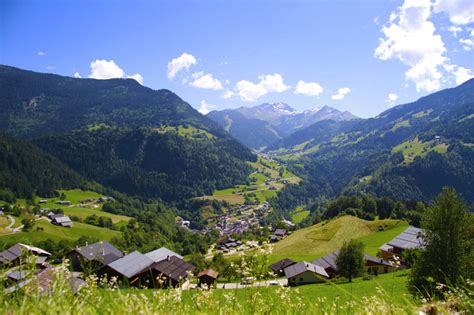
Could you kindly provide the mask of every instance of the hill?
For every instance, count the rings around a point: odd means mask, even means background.
[[[256,157],[245,147],[233,139],[213,121],[199,113],[175,94],[167,90],[153,90],[143,86],[131,79],[115,79],[107,80],[79,79],[50,74],[37,73],[0,65],[0,128],[16,137],[29,139],[89,180],[93,180],[122,192],[148,198],[159,198],[170,201],[212,193],[212,190],[232,186],[243,182],[251,170],[246,161],[255,161]]]
[[[358,118],[347,112],[342,112],[338,110],[327,106],[299,112],[287,104],[283,103],[278,103],[270,104],[266,103],[252,107],[242,107],[235,109],[228,109],[221,111],[212,111],[207,116],[215,121],[237,139],[248,146],[256,149],[260,149],[272,145],[279,140],[311,125],[316,122],[325,120],[344,121]]]
[[[438,193],[444,185],[451,185],[469,201],[474,201],[474,194],[472,190],[472,159],[474,148],[474,79],[472,79],[457,87],[441,91],[422,98],[415,102],[394,107],[373,118],[351,122],[335,123],[319,122],[281,141],[267,152],[289,161],[290,169],[300,176],[307,179],[308,191],[315,197],[324,195],[333,197],[346,191],[355,192],[365,191],[398,199],[415,199],[429,201]]]
[[[290,258],[298,260],[313,260],[336,250],[340,248],[344,241],[351,239],[360,239],[366,245],[365,252],[372,255],[376,255],[379,247],[403,231],[408,225],[405,221],[387,219],[383,220],[367,221],[351,216],[343,216],[338,218],[295,231],[289,236],[281,241],[276,243],[271,256],[271,260],[276,261],[285,258]]]

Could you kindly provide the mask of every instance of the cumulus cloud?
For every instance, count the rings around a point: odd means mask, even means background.
[[[440,80],[442,76],[440,69],[446,61],[445,53],[446,49],[440,35],[435,34],[436,29],[433,23],[429,19],[431,15],[431,4],[430,0],[405,0],[402,6],[398,8],[397,12],[391,14],[389,25],[383,27],[382,32],[386,37],[379,39],[379,45],[375,51],[375,56],[383,60],[398,59],[405,64],[409,66],[409,70],[405,74],[407,80],[415,83],[417,91],[433,91],[440,88]]]
[[[449,27],[448,30],[449,31],[453,34],[454,37],[457,37],[458,33],[463,31],[461,27],[452,25],[452,26]]]
[[[236,95],[235,94],[234,92],[230,90],[227,90],[223,93],[222,98],[227,99],[231,98]]]
[[[178,57],[171,60],[168,64],[168,69],[167,73],[168,77],[170,80],[174,78],[180,71],[185,70],[187,71],[193,65],[197,64],[197,60],[196,59],[193,55],[185,53],[182,54],[182,55]]]
[[[437,0],[434,4],[434,12],[436,13],[445,12],[449,17],[451,22],[456,25],[464,25],[469,24],[474,22],[474,1],[470,0]]]
[[[285,91],[291,88],[283,83],[283,77],[277,73],[272,74],[262,75],[258,77],[259,81],[258,83],[254,83],[246,80],[242,80],[237,82],[235,89],[243,101],[254,101],[263,96],[269,93],[274,92],[280,93]]]
[[[211,110],[216,107],[205,102],[205,100],[201,100],[199,109],[198,110],[201,114],[205,115],[211,111]]]
[[[343,100],[347,94],[351,91],[351,89],[347,87],[343,87],[338,89],[337,93],[331,96],[332,100]]]
[[[398,95],[394,93],[389,93],[387,96],[387,100],[386,98],[385,102],[392,106],[398,99]]]
[[[80,74],[78,74],[80,73],[76,71],[73,76],[75,78],[82,78]]]
[[[204,74],[203,72],[199,72],[192,75],[194,80],[189,84],[195,87],[205,89],[220,90],[223,88],[222,84],[219,80],[214,78],[212,74]]]
[[[46,53],[42,51],[39,51],[38,50],[37,55],[43,57],[41,56],[46,56]]]
[[[136,80],[139,84],[143,85],[144,82],[144,78],[138,73],[135,74],[126,76],[128,77],[126,78],[130,78]]]
[[[46,69],[51,71],[56,69],[56,66],[49,65],[45,67],[47,68]]]
[[[91,73],[88,78],[99,79],[124,78],[125,72],[112,60],[109,61],[105,60],[101,60],[97,59],[97,60],[91,62],[90,65]]]
[[[474,30],[472,30],[470,34],[470,38],[461,38],[459,41],[463,47],[464,50],[469,51],[473,49],[474,47]]]
[[[301,94],[309,96],[316,96],[320,95],[323,91],[323,87],[319,84],[315,82],[306,82],[302,80],[301,80],[297,83],[294,94]]]
[[[113,60],[108,61],[106,60],[101,60],[97,59],[97,60],[91,62],[90,65],[91,72],[88,78],[97,79],[101,79],[124,78],[130,78],[135,80],[139,83],[143,85],[144,79],[141,74],[137,73],[132,75],[126,75],[125,71],[118,66]],[[76,72],[78,75],[80,74]],[[74,76],[76,77],[76,73]]]
[[[474,74],[472,70],[462,67],[454,67],[453,71],[452,72],[455,77],[456,84],[460,85],[461,84],[470,79],[474,77]]]

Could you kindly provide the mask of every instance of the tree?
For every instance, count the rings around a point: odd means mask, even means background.
[[[23,225],[23,231],[26,232],[30,230],[34,227],[35,223],[36,223],[34,219],[30,219],[26,218],[21,221],[21,222]]]
[[[352,282],[353,277],[359,276],[363,273],[364,259],[364,244],[360,241],[352,239],[348,242],[345,242],[340,250],[336,260],[337,271],[340,275],[345,277],[349,279],[349,282]]]
[[[436,287],[440,288],[444,285],[456,286],[461,281],[462,277],[472,277],[473,273],[473,249],[474,242],[468,232],[472,229],[472,216],[467,212],[467,208],[464,202],[456,193],[454,189],[445,187],[436,199],[433,205],[427,209],[422,219],[424,248],[414,263],[408,284],[411,292],[416,295],[431,296],[439,294]]]

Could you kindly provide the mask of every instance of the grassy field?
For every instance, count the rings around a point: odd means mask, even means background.
[[[163,126],[155,129],[156,132],[161,133],[175,132],[179,135],[183,137],[190,138],[192,138],[196,140],[203,139],[213,139],[216,137],[215,136],[208,132],[202,129],[199,129],[192,126],[186,126],[181,125],[177,126]]]
[[[435,144],[435,141],[422,142],[417,138],[415,139],[406,141],[396,146],[392,149],[392,153],[402,152],[404,156],[405,163],[410,163],[418,156],[424,157],[430,152],[434,151],[441,154],[446,153],[449,145],[442,143]]]
[[[307,218],[310,213],[310,211],[306,209],[302,206],[298,206],[295,210],[291,215],[291,219],[293,223],[297,224],[301,222],[305,219]]]
[[[0,216],[0,234],[5,234],[9,232],[11,232],[5,228],[10,224],[10,220],[5,216]]]
[[[73,241],[78,239],[82,236],[90,236],[105,240],[109,240],[115,237],[120,237],[121,232],[86,224],[75,222],[72,228],[65,228],[54,225],[44,219],[36,220],[36,223],[32,230],[27,232],[22,232],[6,235],[0,237],[0,243],[14,243],[19,242],[30,243],[47,239],[66,240]],[[36,230],[38,227],[44,229],[41,231]]]
[[[336,250],[340,248],[344,241],[354,238],[363,241],[366,246],[365,251],[369,254],[375,255],[379,247],[403,231],[408,225],[406,222],[398,220],[385,220],[367,221],[351,216],[344,216],[325,223],[320,223],[316,225],[296,231],[285,239],[275,244],[270,260],[275,261],[285,258],[290,258],[296,260],[313,260]],[[379,231],[379,227],[383,227],[383,231]]]

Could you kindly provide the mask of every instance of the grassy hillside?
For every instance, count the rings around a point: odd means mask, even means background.
[[[351,216],[344,216],[333,220],[320,223],[297,231],[280,242],[276,243],[271,258],[273,262],[287,257],[298,260],[312,260],[327,254],[340,248],[345,240],[354,238],[359,239],[366,245],[365,252],[372,255],[376,254],[378,247],[390,240],[401,232],[409,225],[405,222],[400,220],[393,220],[389,219],[385,220],[367,221]]]
[[[27,232],[22,232],[6,235],[0,237],[0,243],[9,244],[20,242],[31,244],[35,243],[35,242],[49,239],[74,241],[78,239],[82,236],[91,236],[103,240],[109,240],[115,237],[120,237],[121,232],[86,224],[75,222],[72,228],[67,228],[56,226],[52,224],[44,219],[39,219],[32,230]],[[43,230],[38,230],[39,228]]]

